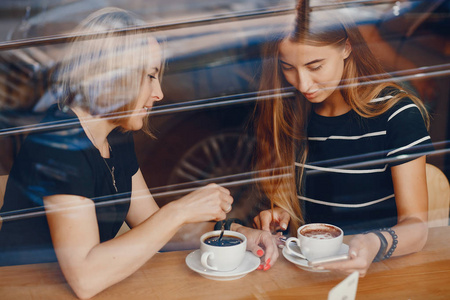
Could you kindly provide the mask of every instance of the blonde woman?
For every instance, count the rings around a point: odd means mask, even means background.
[[[41,124],[42,130],[27,137],[10,173],[2,214],[4,221],[0,236],[0,265],[35,263],[58,261],[64,276],[78,297],[89,298],[133,273],[165,245],[184,224],[223,220],[232,207],[233,200],[228,189],[212,184],[159,208],[149,192],[136,158],[131,131],[144,129],[148,114],[154,104],[163,99],[160,82],[163,63],[159,44],[150,34],[139,32],[137,27],[143,24],[130,13],[119,9],[107,8],[94,13],[81,23],[75,31],[76,36],[62,63],[58,77],[64,92],[60,103],[51,107]],[[233,224],[231,228],[248,236],[249,249],[260,256],[265,253],[262,268],[274,263],[278,255],[274,241],[269,233]],[[132,229],[117,238],[116,234],[125,220]],[[211,231],[215,222],[210,222]]]
[[[302,223],[323,222],[341,226],[347,234],[358,234],[350,241],[350,261],[322,264],[321,268],[333,269],[348,273],[357,270],[363,276],[373,261],[420,251],[427,239],[427,193],[425,173],[425,148],[430,146],[430,138],[427,131],[428,116],[420,100],[395,83],[382,69],[368,48],[357,28],[345,19],[339,21],[345,10],[336,11],[330,14],[325,11],[310,14],[304,1],[300,1],[295,26],[290,32],[268,44],[265,50],[265,61],[261,82],[261,93],[265,96],[258,106],[257,134],[258,138],[258,163],[264,177],[261,184],[262,190],[270,201],[271,208],[260,212],[254,219],[256,226],[267,231],[285,230],[289,227],[292,235]]]

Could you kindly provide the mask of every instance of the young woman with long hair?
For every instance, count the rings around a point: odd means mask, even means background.
[[[286,230],[288,226],[292,235],[301,224],[316,222],[337,224],[348,234],[358,234],[350,241],[350,260],[322,265],[328,269],[336,269],[346,272],[357,270],[364,276],[372,261],[419,251],[427,240],[427,192],[425,172],[425,153],[431,142],[427,131],[429,117],[420,100],[394,81],[382,68],[369,49],[357,28],[345,14],[344,8],[332,12],[322,11],[310,13],[306,1],[299,1],[293,29],[268,43],[264,51],[264,63],[261,78],[261,99],[257,108],[258,169],[262,175],[261,190],[270,201],[270,209],[263,210],[254,219],[256,227],[269,231]]]

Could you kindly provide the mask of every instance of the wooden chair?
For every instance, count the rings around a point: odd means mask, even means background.
[[[449,214],[450,192],[450,187],[449,182],[447,178],[443,172],[438,168],[430,164],[426,164],[426,171],[428,194],[428,217],[429,227],[448,226],[449,224]]]
[[[6,188],[7,181],[8,179],[8,175],[0,175],[0,208],[1,208],[3,204],[4,196]]]
[[[0,175],[0,208],[3,206],[4,196],[6,188],[7,181],[8,179],[8,175]],[[2,220],[0,217],[0,230],[2,225]]]

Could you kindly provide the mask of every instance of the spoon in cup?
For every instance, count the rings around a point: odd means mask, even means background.
[[[221,232],[219,236],[218,240],[219,242],[222,238],[224,234],[225,226],[225,222],[223,222],[221,228]]]

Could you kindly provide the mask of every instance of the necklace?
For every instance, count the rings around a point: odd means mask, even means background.
[[[116,185],[115,174],[114,175],[115,168],[113,165],[111,169],[105,158],[101,155],[100,150],[97,144],[94,136],[87,125],[85,123],[85,127],[89,133],[92,138],[92,141],[94,145],[99,151],[100,155],[102,158],[110,173],[112,178],[112,183],[117,194],[118,190],[118,189]],[[112,153],[112,149],[108,142],[108,146],[110,153]]]

